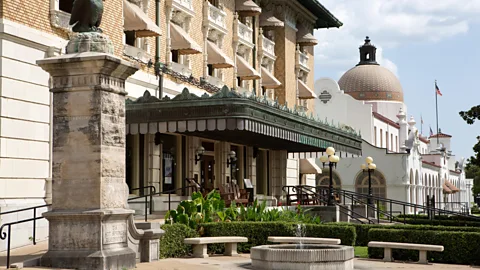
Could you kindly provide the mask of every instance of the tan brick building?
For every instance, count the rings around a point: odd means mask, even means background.
[[[185,88],[197,96],[219,94],[222,87],[226,86],[234,92],[247,96],[254,92],[257,99],[256,104],[271,104],[279,114],[297,115],[313,112],[314,48],[317,41],[313,35],[314,29],[342,26],[341,22],[316,0],[105,0],[101,27],[113,42],[116,56],[137,63],[141,69],[127,81],[128,98],[134,100],[148,92],[153,98],[175,97]],[[69,36],[73,35],[69,21],[73,0],[9,0],[0,2],[0,212],[50,202],[51,150],[53,129],[51,123],[51,99],[48,74],[35,64],[37,60],[63,53]],[[182,122],[177,122],[177,132],[171,132],[169,127],[161,132],[161,122],[149,123],[148,127],[154,126],[159,130],[144,129],[145,122],[127,124],[127,182],[131,188],[142,188],[153,184],[158,190],[183,187],[185,178],[213,178],[215,187],[231,180],[250,179],[255,188],[255,196],[273,201],[280,198],[282,185],[299,183],[300,170],[299,159],[290,153],[297,152],[315,152],[311,149],[295,150],[275,149],[274,145],[256,146],[261,137],[256,141],[240,142],[234,137],[211,137],[179,132]],[[17,229],[26,237],[13,245],[28,244],[28,230]],[[236,152],[236,168],[233,172],[228,153]],[[39,238],[46,237],[45,223],[38,231]],[[196,152],[201,146],[206,151],[200,161]],[[295,120],[292,130],[301,128],[302,120]],[[257,131],[274,132],[268,127],[260,125]],[[157,208],[161,210],[163,201],[160,195]],[[221,119],[216,122],[216,129],[221,128]],[[286,104],[289,109],[277,109]],[[2,216],[0,223],[9,221]],[[314,125],[305,129],[316,129]],[[174,173],[168,176],[166,170]]]

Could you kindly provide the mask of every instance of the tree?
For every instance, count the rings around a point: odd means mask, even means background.
[[[467,111],[463,111],[459,112],[460,116],[469,124],[473,124],[476,120],[480,121],[480,105],[478,105],[471,108],[471,109]]]
[[[466,178],[474,178],[472,192],[476,197],[480,192],[480,136],[477,136],[477,143],[473,147],[474,152],[474,156],[471,156],[468,160],[465,169]],[[459,113],[466,123],[472,126],[477,120],[480,121],[480,105],[472,107],[469,111],[462,111]]]

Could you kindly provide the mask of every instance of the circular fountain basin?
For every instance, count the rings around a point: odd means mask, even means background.
[[[354,266],[353,260],[354,258],[354,248],[350,246],[330,245],[317,245],[307,244],[302,246],[294,244],[284,244],[280,245],[264,245],[251,248],[251,257],[253,269],[263,269],[267,270],[271,269],[282,270],[353,270]]]

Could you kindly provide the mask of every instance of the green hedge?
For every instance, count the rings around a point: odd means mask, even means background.
[[[477,245],[480,241],[480,233],[476,232],[462,232],[440,231],[414,230],[410,230],[374,229],[369,230],[369,237],[370,241],[400,242],[407,243],[415,243],[437,245],[444,245],[444,252],[428,252],[427,257],[429,261],[440,263],[462,264],[473,265],[480,265],[480,250]],[[413,261],[418,261],[418,251],[394,249],[391,254],[396,260]],[[368,248],[369,258],[383,258],[383,248]]]
[[[369,235],[368,237],[369,230],[378,228],[385,229],[415,230],[441,231],[452,231],[475,232],[480,232],[480,227],[470,227],[462,226],[464,227],[446,226],[442,226],[420,225],[411,225],[409,224],[405,225],[401,224],[397,225],[391,225],[369,224],[342,223],[327,223],[330,224],[334,224],[344,226],[354,226],[356,233],[356,239],[355,246],[367,246],[369,239]]]
[[[442,220],[434,219],[436,220],[420,219],[416,219],[408,218],[407,220],[406,218],[406,223],[410,224],[421,225],[431,225],[435,226],[439,225],[444,226],[463,226],[476,227],[480,227],[480,222],[476,221],[458,220]]]
[[[161,227],[165,232],[165,233],[160,240],[160,258],[166,258],[183,257],[187,255],[193,251],[191,245],[185,245],[182,241],[186,238],[195,237],[199,237],[196,231],[182,224],[166,224]]]
[[[268,244],[267,240],[269,236],[295,236],[295,230],[298,224],[282,222],[225,222],[223,223],[208,223],[199,225],[201,235],[205,237],[224,236],[240,236],[247,237],[250,241],[247,243],[240,243],[238,246],[238,252],[248,253],[251,247]],[[355,229],[351,226],[325,225],[313,224],[305,224],[306,237],[339,238],[341,241],[342,245],[353,245],[355,242]],[[210,252],[219,253],[223,252],[223,245],[209,245]]]
[[[464,221],[469,221],[480,222],[480,218],[478,217],[467,216],[453,215],[436,215],[433,220],[445,220]],[[407,219],[428,219],[428,216],[423,214],[418,215],[410,214],[402,214],[397,216],[398,219],[403,220],[404,216]]]

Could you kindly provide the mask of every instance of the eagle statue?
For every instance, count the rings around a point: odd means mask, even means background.
[[[103,0],[74,0],[69,24],[74,25],[72,29],[73,32],[103,32],[99,27],[102,19],[103,11]]]

